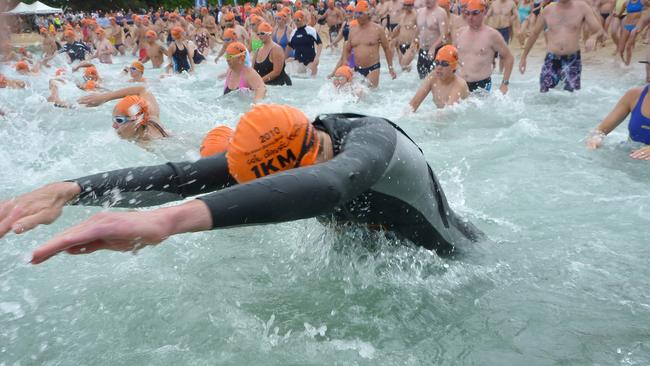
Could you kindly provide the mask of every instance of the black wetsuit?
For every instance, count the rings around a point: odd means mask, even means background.
[[[266,58],[261,62],[256,61],[253,67],[258,74],[263,77],[273,71],[273,64],[270,58],[270,51]],[[291,78],[289,76],[285,71],[285,65],[283,64],[282,70],[280,74],[275,78],[264,83],[267,85],[286,85],[291,86],[292,84]]]
[[[356,224],[390,231],[419,245],[442,254],[454,252],[454,245],[462,241],[474,241],[483,237],[482,233],[471,224],[460,220],[449,207],[442,189],[418,146],[393,123],[381,118],[339,114],[321,116],[313,123],[316,128],[327,132],[333,140],[334,158],[325,162],[274,174],[239,185],[229,173],[225,153],[193,162],[171,163],[156,166],[129,168],[75,179],[82,191],[77,203],[88,205],[111,205],[121,207],[139,207],[157,205],[195,195],[209,193],[199,198],[207,205],[211,213],[213,228],[220,228],[283,222],[314,217],[329,223]]]
[[[71,43],[65,43],[59,51],[59,53],[65,53],[70,57],[71,62],[78,61],[84,61],[86,57],[86,53],[89,53],[91,50],[87,45],[78,41]]]
[[[288,45],[296,52],[294,58],[305,65],[305,66],[311,63],[316,58],[316,46],[322,43],[320,37],[314,28],[310,26],[304,26],[294,30],[291,34]]]

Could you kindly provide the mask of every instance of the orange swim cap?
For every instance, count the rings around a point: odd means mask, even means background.
[[[113,112],[114,115],[125,116],[132,118],[134,118],[136,123],[140,124],[144,124],[148,121],[149,117],[148,112],[148,106],[147,102],[143,98],[138,95],[130,95],[120,100],[115,106]]]
[[[353,75],[353,71],[352,70],[349,66],[345,65],[338,67],[335,72],[335,76],[340,77],[345,77],[348,82],[352,80]]]
[[[290,106],[271,104],[265,105],[256,105],[241,117],[226,153],[230,173],[240,184],[245,182],[290,169],[315,164],[320,144],[316,130],[302,111]]]
[[[454,70],[456,70],[458,63],[458,53],[456,48],[452,45],[446,45],[439,49],[436,55],[435,60],[436,62],[445,61],[449,63],[450,67]]]
[[[232,21],[236,18],[235,17],[234,13],[230,12],[224,15],[224,20],[227,21]]]
[[[96,84],[95,81],[91,80],[89,80],[84,84],[83,89],[89,91],[89,90],[93,90],[96,88]]]
[[[351,4],[349,4],[348,6],[347,4],[346,11],[353,12],[355,10],[355,6],[354,6]]]
[[[349,23],[350,25],[350,27],[355,27],[359,25],[358,20],[354,19]]]
[[[48,31],[45,27],[41,27],[39,30],[39,31],[41,34],[49,32]]]
[[[225,152],[234,134],[234,130],[230,127],[225,125],[222,125],[215,128],[208,132],[203,141],[200,147],[200,156],[203,158]]]
[[[251,13],[256,15],[260,16],[262,15],[262,11],[261,9],[256,7],[251,10]]]
[[[182,37],[184,30],[183,28],[179,26],[176,26],[171,29],[171,31],[172,37],[175,39],[179,39]]]
[[[97,79],[99,78],[97,69],[93,66],[92,66],[85,68],[84,75],[86,77],[91,77],[95,79]]]
[[[405,5],[412,6],[414,5],[414,0],[404,0],[403,4]]]
[[[305,15],[303,11],[301,10],[297,10],[299,11],[296,11],[293,17],[297,20],[303,20],[305,19]]]
[[[449,0],[439,0],[438,3],[439,6],[448,10],[449,10],[450,6],[450,4]]]
[[[296,8],[301,8],[303,4],[302,3],[300,0],[296,0],[298,1],[295,1],[295,4]]]
[[[29,64],[25,61],[21,61],[18,61],[15,66],[16,71],[20,72],[23,71],[29,71]]]
[[[131,65],[131,67],[135,68],[142,73],[144,73],[144,66],[141,62],[136,60]]]
[[[55,72],[55,76],[60,76],[66,73],[66,70],[63,68],[57,68]]]
[[[186,15],[185,19],[190,22],[194,21],[193,20],[192,16],[190,15]]]
[[[258,27],[258,32],[271,33],[273,32],[273,27],[269,24],[265,22],[262,22]]]
[[[486,5],[484,1],[482,0],[469,0],[467,3],[467,10],[469,11],[473,11],[477,10],[482,11],[486,9]]]
[[[0,88],[6,88],[7,84],[8,83],[6,78],[5,75],[1,74],[0,75]]]
[[[234,39],[236,39],[237,38],[236,33],[235,33],[233,28],[227,28],[224,30],[223,37],[223,38]]]
[[[246,48],[242,43],[235,41],[229,44],[226,49],[226,58],[232,58],[240,56],[241,58],[245,58],[247,49]]]
[[[74,30],[69,29],[64,31],[64,37],[74,37],[75,35],[73,31]]]
[[[145,37],[148,38],[156,39],[157,37],[157,35],[155,31],[153,30],[149,30],[145,33]]]
[[[258,15],[252,14],[250,18],[250,23],[254,25],[259,23],[263,20]]]
[[[369,11],[369,6],[367,2],[362,0],[360,0],[357,4],[355,8],[355,12],[365,13]]]

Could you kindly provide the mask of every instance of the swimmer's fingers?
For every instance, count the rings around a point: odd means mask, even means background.
[[[85,245],[94,246],[103,241],[110,231],[110,226],[105,223],[97,222],[96,215],[88,220],[82,223],[72,227],[59,234],[32,252],[31,264],[39,264],[45,261],[59,253],[73,247],[82,247]]]
[[[40,211],[36,214],[21,218],[14,223],[11,227],[14,233],[21,234],[34,228],[39,225],[45,224],[48,225],[55,221],[61,214],[63,210],[59,207],[55,207],[57,208],[53,208]]]
[[[636,159],[641,160],[650,160],[650,148],[646,147],[645,147],[632,152],[629,157]]]
[[[11,230],[12,226],[16,220],[20,219],[22,214],[22,209],[16,205],[15,200],[6,201],[0,205],[0,238],[2,238],[5,234]]]

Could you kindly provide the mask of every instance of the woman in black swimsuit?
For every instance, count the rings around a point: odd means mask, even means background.
[[[273,41],[271,36],[273,29],[268,23],[264,22],[258,26],[257,37],[263,42],[263,46],[255,54],[255,59],[254,68],[262,78],[265,84],[270,85],[292,85],[291,79],[285,72],[284,52],[281,46],[277,44]]]

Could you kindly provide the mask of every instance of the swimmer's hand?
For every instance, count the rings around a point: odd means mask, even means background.
[[[8,201],[0,202],[0,239],[11,230],[18,234],[20,234],[30,230],[41,224],[49,224],[55,221],[60,215],[65,204],[75,198],[80,192],[80,188],[75,182],[59,182],[44,186],[34,191],[27,193]]]
[[[585,43],[585,50],[586,52],[590,52],[594,50],[596,47],[597,39],[592,37],[590,37]]]
[[[70,254],[86,254],[101,250],[126,251],[136,251],[145,246],[158,244],[170,236],[180,233],[207,230],[212,227],[211,215],[206,204],[199,200],[195,200],[178,206],[143,212],[105,212],[94,215],[89,219],[60,233],[40,247],[33,251],[31,264],[40,264],[55,255],[64,251]]]
[[[602,131],[598,130],[595,130],[591,131],[586,140],[587,149],[594,150],[602,146],[605,136],[606,136]]]
[[[93,107],[101,105],[107,101],[105,98],[103,93],[92,93],[92,94],[84,96],[78,98],[78,103],[81,104],[85,105],[88,107]]]
[[[526,70],[526,60],[525,58],[521,58],[519,65],[519,70],[521,74],[524,74]]]
[[[632,152],[630,155],[631,158],[641,160],[650,160],[650,146],[646,146],[644,147],[639,149]]]

